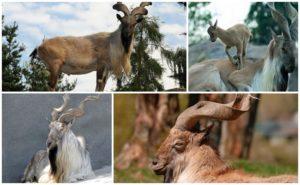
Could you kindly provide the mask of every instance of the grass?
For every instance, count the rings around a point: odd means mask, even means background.
[[[131,167],[125,170],[120,170],[114,169],[114,182],[119,183],[156,183],[163,182],[163,176],[159,176],[155,175],[153,171],[148,168],[138,168],[134,166],[131,166]]]
[[[266,177],[278,175],[289,174],[297,175],[297,165],[282,165],[268,164],[259,162],[255,162],[243,160],[236,160],[231,162],[231,166],[235,169],[239,169],[249,174],[258,175],[256,176]],[[131,166],[131,167],[125,170],[119,170],[115,169],[114,172],[114,182],[118,183],[122,182],[123,183],[161,183],[163,182],[163,178],[162,176],[158,176],[153,173],[153,171],[148,168],[139,168],[135,166]]]
[[[272,164],[268,164],[259,162],[255,162],[243,160],[236,160],[238,161],[233,161],[231,164],[232,167],[236,169],[242,169],[244,172],[260,176],[265,177],[278,175],[283,174],[292,174],[296,175],[297,173],[297,164],[293,165],[286,165]]]

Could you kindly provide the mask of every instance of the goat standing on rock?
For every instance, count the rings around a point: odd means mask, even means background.
[[[248,58],[245,62],[245,67],[240,70],[236,70],[236,68],[231,62],[226,59],[214,59],[203,61],[190,67],[189,72],[189,88],[193,91],[275,91],[286,91],[288,90],[297,91],[298,77],[298,71],[297,67],[298,61],[298,10],[289,2],[285,2],[284,5],[287,17],[276,9],[274,2],[268,2],[267,5],[271,11],[272,17],[279,27],[283,35],[277,35],[271,30],[272,38],[270,41],[264,58],[258,59],[252,59]]]
[[[237,24],[225,30],[217,26],[217,19],[214,25],[210,22],[210,26],[207,31],[210,36],[210,41],[215,42],[217,38],[221,38],[220,39],[225,45],[225,51],[230,61],[237,66],[238,69],[242,69],[244,66],[245,62],[247,45],[250,39],[251,35],[251,33],[249,29],[243,24]],[[237,55],[233,59],[229,53],[229,49],[232,47],[236,47],[237,51]]]
[[[34,49],[30,56],[32,60],[38,57],[45,63],[50,73],[50,81],[49,85],[51,91],[55,91],[58,77],[61,73],[70,74],[85,74],[93,71],[97,71],[96,91],[103,91],[107,80],[111,71],[119,78],[122,74],[123,70],[127,76],[131,71],[130,57],[133,46],[134,33],[135,25],[143,20],[143,15],[147,15],[149,11],[144,7],[152,4],[149,2],[142,2],[139,7],[135,8],[130,12],[126,5],[119,2],[112,6],[114,7],[112,8],[125,14],[122,18],[118,13],[117,18],[121,23],[119,27],[116,31],[110,33],[108,32],[102,32],[90,35],[79,37],[57,37],[44,40],[41,45]]]
[[[233,120],[237,118],[242,114],[250,109],[252,95],[244,95],[237,98],[233,101],[227,104],[223,104],[207,101],[201,101],[191,107],[190,107],[180,114],[174,126],[170,131],[170,133],[158,150],[155,158],[152,163],[152,168],[157,175],[164,175],[164,182],[181,182],[188,183],[197,182],[205,183],[209,182],[218,183],[231,183],[236,182],[243,183],[256,182],[254,183],[273,182],[297,182],[297,176],[287,175],[276,176],[267,178],[258,177],[243,173],[240,171],[231,169],[226,164],[209,144],[208,139],[210,131],[213,126],[213,124],[202,130],[198,131],[195,127],[197,120],[202,119]]]
[[[88,96],[81,102],[78,108],[71,108],[66,110],[69,100],[69,95],[63,95],[64,103],[58,108],[54,108],[52,114],[52,120],[49,126],[50,130],[46,144],[48,150],[40,150],[35,154],[26,168],[21,182],[38,182],[47,183],[70,182],[75,182],[81,180],[87,179],[94,176],[94,173],[92,169],[89,153],[86,148],[84,137],[76,137],[70,128],[72,126],[75,119],[84,115],[84,106],[87,101],[97,100],[99,96]]]

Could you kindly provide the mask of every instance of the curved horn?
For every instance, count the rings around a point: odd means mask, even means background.
[[[140,7],[144,7],[152,5],[152,2],[141,2],[140,5]]]
[[[288,22],[286,18],[279,12],[275,9],[274,2],[268,2],[267,5],[270,9],[271,10],[271,14],[273,18],[277,23],[283,33],[285,39],[287,40],[291,40],[291,38]]]
[[[233,120],[237,118],[242,114],[250,109],[251,102],[251,98],[254,98],[250,95],[241,95],[243,96],[238,96],[231,102],[227,104],[222,104],[209,101],[201,101],[185,110],[183,113],[181,113],[177,119],[176,123],[174,127],[174,128],[182,130],[192,130],[194,127],[197,121],[202,118],[206,118],[222,120]]]
[[[289,28],[291,36],[291,37],[294,41],[298,41],[298,14],[297,10],[293,7],[291,3],[285,3],[285,9],[287,13],[288,17],[291,21],[290,27]]]
[[[115,9],[115,10],[123,12],[125,15],[129,15],[130,13],[129,8],[128,10],[127,6],[120,2],[117,2],[114,6],[113,4],[113,9]]]
[[[147,6],[152,5],[152,3],[150,2],[144,2],[140,3],[140,6],[133,9],[131,13],[131,15],[146,15],[148,14],[148,10],[144,7]]]
[[[53,108],[53,110],[51,114],[52,118],[52,121],[56,121],[58,117],[58,114],[64,111],[67,106],[69,102],[70,98],[68,94],[65,94],[63,97],[63,101],[64,101],[62,105],[61,106],[57,108]]]
[[[80,102],[79,106],[76,108],[72,108],[68,110],[59,117],[58,122],[66,122],[70,121],[75,118],[80,117],[81,117],[85,114],[84,110],[85,104],[86,102],[91,101],[98,100],[100,96],[100,95],[96,96],[87,96],[84,100]]]

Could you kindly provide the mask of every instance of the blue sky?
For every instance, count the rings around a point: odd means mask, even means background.
[[[107,32],[117,30],[119,23],[116,17],[117,12],[111,8],[114,3],[35,3],[24,2],[26,3],[3,3],[3,12],[6,24],[16,21],[19,26],[19,34],[18,38],[21,43],[25,44],[26,50],[23,55],[23,61],[26,61],[31,51],[42,42],[43,38],[49,38],[57,36],[81,36],[104,31]],[[171,48],[186,47],[186,37],[179,34],[186,32],[186,11],[176,3],[153,3],[153,5],[147,8],[150,16],[154,16],[158,18],[160,23],[160,31],[165,35],[164,44]],[[95,71],[86,75],[71,75],[67,77],[70,80],[77,79],[77,85],[74,91],[93,91],[95,87]],[[168,77],[171,73],[167,68],[165,61],[161,61],[159,51],[153,51],[152,56],[160,60],[166,70],[162,80],[166,89],[168,89],[176,87],[174,80],[170,80]],[[109,79],[105,90],[110,90],[114,88],[115,82],[111,79]],[[138,3],[127,2],[126,5],[131,8],[138,5]]]

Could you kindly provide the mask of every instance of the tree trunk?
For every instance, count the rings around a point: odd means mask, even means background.
[[[254,101],[252,105],[252,107],[249,114],[250,114],[248,123],[245,130],[244,135],[244,141],[243,145],[242,158],[246,159],[250,158],[249,157],[251,146],[255,125],[257,112],[259,101]],[[260,98],[260,94],[258,94],[255,96],[259,99]]]
[[[170,132],[168,128],[172,127],[175,122],[179,112],[179,103],[178,96],[174,94],[144,94],[136,96],[136,110],[137,114],[134,125],[134,132],[132,137],[123,147],[120,153],[116,159],[116,165],[115,165],[117,169],[127,169],[130,165],[135,164],[139,167],[144,167],[148,165],[148,159],[150,155],[154,153],[157,146],[161,143],[160,136],[164,134]]]
[[[250,111],[245,113],[235,120],[231,121],[224,121],[222,127],[223,128],[222,132],[222,136],[220,148],[219,148],[221,156],[227,158],[242,158],[246,159],[249,157],[249,153],[253,136],[254,128],[255,124],[256,112],[258,104],[258,101],[254,101],[254,102],[251,107]],[[226,101],[224,102],[230,102],[236,95],[232,94],[228,94],[226,97]]]

